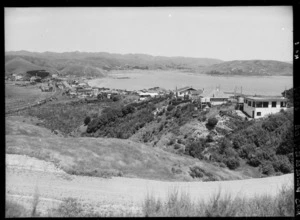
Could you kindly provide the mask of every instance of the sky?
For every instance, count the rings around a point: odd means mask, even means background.
[[[24,50],[38,52],[50,51],[55,52],[81,51],[86,52],[104,52],[125,54],[130,53],[139,53],[157,56],[179,56],[205,58],[217,58],[225,61],[236,60],[248,60],[257,59],[287,61],[293,61],[293,14],[291,6],[252,6],[250,7],[173,7],[109,8],[83,8],[79,7],[67,8],[5,8],[5,51],[13,51]]]

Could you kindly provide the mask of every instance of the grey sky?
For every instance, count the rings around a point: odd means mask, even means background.
[[[60,52],[73,51],[124,53],[143,53],[158,56],[180,56],[197,57],[218,58],[226,61],[231,60],[262,59],[270,60],[293,61],[293,30],[292,6],[269,6],[267,7],[180,7],[118,8],[5,8],[5,51],[25,50],[41,52],[48,51]]]

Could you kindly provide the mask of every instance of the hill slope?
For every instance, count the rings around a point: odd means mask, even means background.
[[[49,162],[53,162],[65,171],[70,174],[90,176],[122,176],[164,180],[192,180],[189,168],[197,165],[207,172],[203,178],[214,178],[220,180],[241,179],[248,178],[238,172],[223,168],[217,167],[209,163],[186,156],[181,156],[128,140],[124,140],[111,138],[63,138],[56,136],[47,136],[48,133],[44,128],[39,135],[38,127],[32,124],[28,125],[28,122],[19,122],[16,128],[13,123],[6,123],[6,153],[32,156]],[[12,122],[16,119],[9,117],[5,119]],[[36,135],[32,136],[33,132]],[[16,131],[18,128],[20,132]]]
[[[278,61],[268,60],[236,60],[234,61],[224,62],[219,64],[215,64],[210,66],[203,69],[202,72],[205,73],[213,75],[292,75],[293,73],[293,64]]]
[[[21,73],[26,72],[32,70],[42,70],[43,68],[32,63],[22,58],[18,57],[17,57],[10,60],[5,63],[5,67],[6,73]]]

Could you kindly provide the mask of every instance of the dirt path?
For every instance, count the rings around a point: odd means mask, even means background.
[[[16,155],[10,155],[6,154],[6,191],[7,195],[16,199],[20,196],[25,200],[33,196],[37,189],[44,203],[40,205],[40,210],[46,210],[47,202],[49,206],[53,207],[65,198],[72,197],[77,199],[84,204],[94,206],[95,210],[103,213],[110,212],[129,211],[137,213],[141,212],[142,201],[148,193],[166,200],[168,192],[175,188],[182,192],[186,192],[190,194],[191,198],[195,201],[202,199],[206,200],[220,189],[225,192],[234,196],[238,195],[240,196],[251,197],[264,194],[275,195],[281,186],[287,184],[293,184],[293,174],[286,175],[267,178],[242,180],[236,181],[208,182],[166,182],[133,178],[128,178],[118,177],[110,179],[69,175],[58,169],[54,165],[50,163],[26,156]]]

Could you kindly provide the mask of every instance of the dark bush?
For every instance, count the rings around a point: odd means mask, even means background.
[[[256,151],[256,148],[254,144],[247,144],[242,147],[241,148],[239,151],[239,156],[242,158],[246,159],[250,159],[252,154],[253,155],[254,155]]]
[[[293,166],[290,162],[287,156],[279,155],[278,155],[276,160],[272,163],[274,168],[277,173],[278,171],[284,173],[282,174],[291,173],[293,170]]]
[[[189,155],[199,159],[203,159],[203,157],[202,153],[206,146],[205,142],[206,141],[201,139],[201,140],[196,141],[191,143],[186,146],[186,151],[188,154]]]
[[[91,119],[88,115],[84,120],[84,125],[88,125],[90,123]]]
[[[112,99],[114,102],[118,101],[122,98],[121,97],[116,95],[117,96],[113,96]]]
[[[254,158],[250,158],[247,163],[251,166],[256,167],[258,167],[261,163],[260,159],[256,157],[252,157]]]
[[[239,167],[240,165],[239,160],[236,158],[231,157],[233,158],[228,158],[225,162],[228,168],[232,170],[233,170]]]
[[[212,117],[213,118],[209,118],[207,124],[209,126],[213,128],[214,127],[217,125],[218,121],[216,118]]]
[[[210,133],[208,136],[207,134],[206,141],[207,142],[209,143],[214,141],[213,137]]]
[[[200,167],[196,166],[194,167],[190,167],[190,173],[191,177],[196,178],[202,178],[204,176],[203,171]]]
[[[265,162],[261,164],[263,165],[262,166],[261,168],[262,174],[269,175],[267,176],[272,175],[276,172],[275,171],[271,162]]]
[[[131,105],[126,105],[128,106],[123,107],[121,111],[122,111],[123,115],[126,115],[134,112],[135,108]]]

